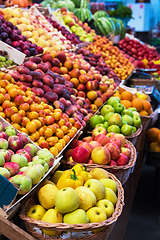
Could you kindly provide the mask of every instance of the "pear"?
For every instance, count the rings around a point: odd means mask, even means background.
[[[63,222],[69,224],[84,224],[89,223],[89,219],[86,213],[83,209],[77,209],[73,211],[64,215]]]

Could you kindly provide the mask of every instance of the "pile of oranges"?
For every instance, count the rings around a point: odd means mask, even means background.
[[[148,116],[153,112],[151,104],[148,100],[146,100],[139,98],[130,92],[126,90],[124,91],[116,91],[114,95],[115,96],[116,96],[120,98],[120,103],[124,105],[126,109],[127,108],[133,107],[137,109],[137,110],[141,116]]]
[[[55,109],[50,105],[44,102],[37,96],[31,90],[31,89],[21,84],[17,85],[11,75],[4,73],[0,72],[0,116],[2,117],[14,126],[16,129],[29,135],[30,139],[42,148],[47,148],[55,156],[57,155],[77,132],[77,131],[81,126],[80,122],[75,122],[74,118],[69,118],[67,114],[63,113],[61,109]]]
[[[148,147],[149,151],[158,152],[160,152],[160,130],[158,128],[154,127],[152,128],[150,128],[147,132],[147,138],[149,142],[149,146]]]

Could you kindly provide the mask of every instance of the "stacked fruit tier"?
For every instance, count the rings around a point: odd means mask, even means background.
[[[9,58],[7,51],[4,51],[0,50],[0,69],[3,68],[3,69],[6,68],[10,67],[14,65],[15,65],[14,61],[10,59]]]
[[[84,24],[77,16],[75,16],[73,12],[69,12],[65,10],[67,9],[62,8],[61,10],[57,10],[54,12],[52,13],[57,17],[58,17],[61,22],[63,22],[64,25],[67,25],[65,26],[71,29],[69,30],[73,33],[75,33],[75,35],[79,37],[79,40],[87,42],[93,42],[94,40],[94,36],[96,36],[95,30],[91,29],[89,25],[85,22]],[[85,9],[84,8],[81,12],[81,14],[84,14]],[[86,18],[88,17],[86,16],[85,16]]]
[[[37,194],[33,196],[27,201],[25,203],[19,216],[24,220],[27,229],[31,234],[37,238],[46,239],[59,239],[64,238],[68,240],[71,239],[91,239],[95,240],[99,238],[103,240],[109,236],[117,219],[121,214],[124,203],[124,192],[121,184],[114,175],[100,168],[97,168],[90,172],[83,169],[82,165],[76,164],[71,170],[59,171],[61,170],[56,171],[50,181],[48,180],[43,183],[37,190]],[[77,179],[75,181],[72,175]]]
[[[107,37],[96,36],[95,39],[95,41],[87,47],[85,49],[89,50],[94,53],[101,53],[101,56],[110,68],[115,72],[118,77],[122,80],[126,79],[133,71],[135,67],[134,66],[128,59],[129,58],[125,58],[124,54],[120,52],[120,50],[117,46],[113,46],[113,43],[106,38]]]
[[[40,15],[35,15],[30,11],[23,11],[19,8],[7,8],[3,10],[4,15],[4,19],[6,19],[14,25],[16,25],[18,30],[25,38],[26,39],[28,39],[31,44],[35,44],[44,49],[44,51],[48,51],[52,49],[56,50],[67,49],[74,49],[74,45],[61,34],[57,29],[53,28],[51,24],[47,21],[43,15],[39,14]],[[21,47],[22,42],[17,41],[20,39],[15,39],[15,45],[12,47]],[[25,52],[26,56],[30,56],[29,52]]]
[[[17,23],[15,19],[12,24],[12,20],[10,21],[6,21],[10,19],[11,18],[5,17],[7,16],[0,15],[0,30],[1,28],[0,40],[13,47],[22,52],[28,56],[33,56],[38,54],[43,53],[43,49],[36,44],[31,42],[32,41],[27,40],[27,38],[25,35],[21,34],[21,31],[16,27]],[[19,21],[20,23],[20,21],[19,17],[17,21]]]
[[[120,47],[125,51],[135,58],[135,59],[139,60],[138,67],[144,69],[148,68],[150,69],[154,68],[156,69],[160,67],[159,64],[154,64],[154,61],[156,61],[160,59],[160,55],[158,53],[155,48],[152,48],[146,45],[135,39],[131,39],[128,37],[126,37],[118,42],[119,46]]]

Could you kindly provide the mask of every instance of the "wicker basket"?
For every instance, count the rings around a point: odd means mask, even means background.
[[[140,114],[141,120],[141,122],[144,130],[145,129],[149,126],[149,124],[154,115],[154,112],[153,112],[148,116],[141,116]]]
[[[30,234],[38,239],[43,240],[48,240],[52,239],[57,240],[63,239],[63,238],[67,240],[75,239],[80,240],[95,240],[99,239],[103,240],[107,240],[110,234],[113,229],[115,223],[120,215],[121,215],[124,204],[124,191],[122,185],[118,179],[112,174],[108,172],[109,177],[115,181],[117,185],[117,200],[118,198],[115,208],[115,210],[111,217],[104,221],[98,223],[78,224],[73,224],[57,223],[53,224],[37,220],[30,218],[26,215],[27,210],[34,204],[38,204],[38,200],[36,195],[35,194],[27,200],[24,203],[20,212],[20,217],[24,222],[27,230]],[[62,233],[53,237],[50,237],[43,234],[42,229],[48,230],[61,231],[62,231]],[[67,238],[62,235],[66,233],[64,232],[69,232],[69,237],[67,234]],[[76,234],[76,239],[74,236],[75,232],[78,232],[78,237]],[[93,230],[96,230],[96,233],[92,233]]]
[[[136,161],[137,155],[136,150],[132,143],[130,141],[126,140],[126,144],[128,144],[130,146],[131,150],[131,157],[128,164],[124,166],[112,166],[106,165],[88,164],[84,164],[87,168],[87,170],[91,170],[97,167],[102,168],[114,174],[122,184],[123,185],[128,179],[131,173],[133,172]],[[68,165],[70,168],[77,164],[76,162],[66,162],[65,160],[61,160],[61,161],[64,165]]]
[[[136,132],[129,136],[125,136],[126,139],[129,140],[134,146],[136,144],[137,138],[141,133],[143,128],[142,123]]]

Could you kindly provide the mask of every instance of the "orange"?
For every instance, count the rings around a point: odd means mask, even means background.
[[[142,100],[143,104],[143,107],[146,112],[148,112],[150,110],[151,106],[150,102],[147,100]]]
[[[141,99],[139,98],[137,98],[133,100],[132,100],[131,104],[133,108],[134,106],[137,110],[139,112],[143,110],[143,103]]]
[[[121,95],[118,93],[116,93],[112,96],[119,97],[120,101],[121,99]]]
[[[157,138],[159,145],[160,143],[160,130],[157,137]]]
[[[123,91],[121,94],[121,99],[123,100],[127,100],[132,101],[133,99],[133,94],[131,92],[127,91]]]
[[[26,124],[26,129],[31,133],[32,133],[36,132],[37,128],[37,124],[33,121],[29,122]]]
[[[157,142],[158,140],[158,136],[160,132],[160,130],[157,128],[150,128],[147,132],[147,137],[150,142]]]
[[[138,113],[142,116],[148,116],[148,112],[144,110],[143,110]]]
[[[128,100],[122,100],[119,102],[123,105],[124,105],[125,108],[130,108],[131,106],[131,102]]]

